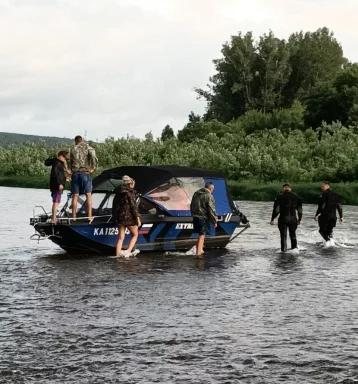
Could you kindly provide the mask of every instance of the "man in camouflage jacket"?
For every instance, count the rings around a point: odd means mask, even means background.
[[[90,145],[85,142],[81,136],[75,136],[75,145],[70,152],[72,178],[71,182],[72,202],[72,217],[76,218],[78,200],[79,194],[86,194],[87,215],[90,221],[92,220],[92,180],[91,175],[98,166],[98,161],[94,150]]]
[[[216,229],[217,225],[217,217],[215,207],[215,202],[214,198],[212,194],[214,190],[214,184],[211,182],[207,182],[204,187],[195,192],[193,196],[190,208],[193,219],[193,233],[199,234],[196,246],[196,256],[201,258],[204,252],[203,249],[204,244],[205,236],[211,234],[211,230],[210,225],[211,223]]]

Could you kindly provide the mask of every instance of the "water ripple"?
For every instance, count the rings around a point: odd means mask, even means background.
[[[50,204],[47,191],[26,191],[29,200],[23,201],[24,190],[0,188],[0,197],[7,201],[0,227],[2,236],[0,246],[0,383],[72,383],[251,383],[333,383],[345,384],[358,383],[358,319],[356,314],[358,291],[357,251],[358,237],[354,224],[358,222],[358,208],[346,209],[346,223],[335,230],[337,241],[350,245],[325,250],[315,243],[320,241],[313,218],[314,206],[305,207],[304,225],[297,230],[301,255],[282,255],[278,253],[278,229],[268,225],[271,204],[242,202],[241,206],[252,220],[253,227],[239,240],[229,246],[227,250],[210,252],[203,261],[191,257],[175,255],[142,255],[134,260],[119,260],[108,257],[69,257],[50,243],[34,244],[28,240],[32,230],[27,221],[33,205]]]

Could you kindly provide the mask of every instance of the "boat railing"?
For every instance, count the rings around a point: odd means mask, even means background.
[[[43,206],[35,206],[33,209],[33,216],[34,220],[37,216],[40,216],[36,214],[36,208],[40,208],[47,217],[48,215],[48,214],[44,208]]]
[[[87,217],[82,217],[82,216],[74,218],[67,216],[57,216],[56,219],[57,222],[67,222],[69,223],[77,221],[84,221],[89,222],[91,223],[94,219],[98,218],[105,219],[103,218],[108,218],[107,223],[111,220],[112,216],[111,214],[109,215],[99,215],[90,217],[86,216]],[[33,219],[32,221],[35,225],[35,223],[41,221],[39,220],[35,220],[38,219],[44,215],[46,220],[47,221],[51,221],[51,213],[46,211],[43,206],[38,205],[33,208]],[[39,208],[42,211],[39,215],[38,211]]]
[[[91,217],[85,216],[78,216],[74,218],[68,215],[64,216],[56,216],[56,222],[60,224],[67,224],[71,225],[73,223],[83,223],[90,224],[96,219],[101,219],[101,222],[105,221],[108,224],[111,220],[113,215],[110,214],[106,215],[96,215]],[[33,209],[33,217],[31,221],[33,225],[40,222],[51,222],[51,213],[47,212],[46,211],[43,206],[35,206]],[[230,222],[235,214],[230,212],[224,215],[218,215],[218,222]],[[249,221],[247,221],[243,223],[245,227],[250,227]],[[37,214],[36,209],[40,209],[43,213],[41,214]],[[160,217],[160,215],[157,216]]]
[[[72,222],[86,222],[86,224],[90,224],[97,218],[99,218],[103,220],[104,218],[108,218],[109,219],[105,222],[109,223],[112,217],[112,215],[99,215],[101,216],[83,217],[78,217],[74,218],[70,217],[57,217],[56,220],[58,222],[66,222],[69,224]]]

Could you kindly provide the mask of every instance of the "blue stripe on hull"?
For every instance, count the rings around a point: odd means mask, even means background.
[[[154,251],[157,247],[158,243],[162,244],[162,249],[168,251],[172,251],[177,249],[177,243],[183,242],[194,243],[198,236],[197,234],[193,234],[192,223],[173,223],[168,222],[153,224],[148,233],[143,234],[139,234],[137,244],[138,249],[145,251]],[[99,244],[111,247],[115,247],[118,237],[118,228],[112,224],[102,224],[98,225],[71,226],[71,229],[84,237]],[[221,236],[231,236],[237,227],[237,223],[233,222],[220,222],[217,229],[210,225],[211,232],[208,238],[214,238],[219,234]],[[126,233],[123,247],[126,248],[130,239],[130,234]]]

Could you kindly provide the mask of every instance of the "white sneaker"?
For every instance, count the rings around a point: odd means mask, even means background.
[[[122,257],[129,258],[131,254],[131,253],[125,250],[126,251],[122,251],[121,254]]]
[[[185,255],[195,255],[196,253],[196,246],[193,246],[191,249],[185,252]]]
[[[293,248],[295,249],[291,249],[290,252],[292,254],[297,254],[295,255],[299,254],[299,249],[297,248]]]
[[[328,248],[332,246],[331,240],[329,240],[324,243],[323,248]]]
[[[140,253],[140,250],[136,249],[133,251],[132,250],[131,256],[135,256]]]

